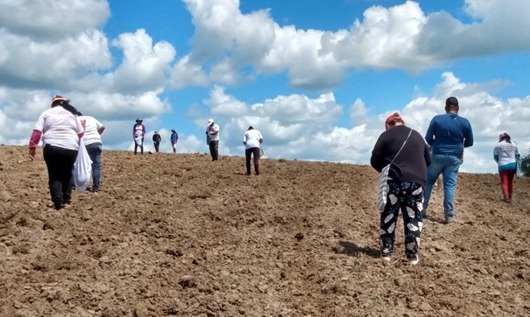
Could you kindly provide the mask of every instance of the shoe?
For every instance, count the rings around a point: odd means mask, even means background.
[[[419,256],[417,255],[413,255],[415,256],[411,256],[407,258],[408,261],[410,265],[417,265],[419,262]]]
[[[445,224],[449,224],[453,222],[454,222],[454,218],[452,217],[446,217],[445,220]]]
[[[383,254],[382,259],[384,262],[388,262],[391,261],[391,255],[384,255]]]

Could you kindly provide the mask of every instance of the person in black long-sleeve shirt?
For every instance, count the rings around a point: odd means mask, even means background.
[[[406,126],[398,113],[394,113],[385,120],[386,131],[380,135],[373,149],[370,161],[371,166],[379,172],[387,165],[392,162],[389,172],[389,191],[387,195],[387,203],[380,217],[380,238],[382,260],[389,261],[394,252],[395,231],[400,208],[403,216],[405,231],[405,254],[409,262],[414,265],[419,262],[419,248],[421,231],[423,224],[423,198],[427,175],[427,167],[430,163],[430,156],[427,144],[418,132]]]

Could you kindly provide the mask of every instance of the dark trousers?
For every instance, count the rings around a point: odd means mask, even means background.
[[[137,152],[138,147],[140,147],[141,153],[142,155],[143,153],[144,148],[143,147],[144,139],[142,136],[142,140],[141,145],[139,144],[135,141],[135,146],[134,153],[136,156]]]
[[[424,194],[424,188],[419,184],[412,182],[399,182],[389,181],[389,192],[387,196],[387,203],[380,217],[380,229],[381,249],[383,257],[392,255],[394,250],[395,232],[400,209],[403,217],[405,244],[405,254],[407,258],[413,258],[419,255],[419,249],[421,233],[423,222],[422,205]]]
[[[56,209],[60,209],[63,204],[71,202],[71,197],[72,187],[71,183],[73,166],[77,157],[78,151],[66,149],[49,145],[46,145],[43,151],[44,157],[47,167],[49,178],[49,188],[52,201]]]
[[[210,154],[212,158],[213,162],[214,161],[218,160],[218,149],[219,141],[210,141],[209,146]]]
[[[156,152],[159,152],[159,148],[160,144],[159,142],[154,142],[154,147]]]
[[[255,173],[257,175],[259,175],[259,166],[260,152],[260,148],[258,147],[253,147],[255,148],[245,149],[246,167],[247,175],[251,175],[251,156],[253,156],[253,160]]]

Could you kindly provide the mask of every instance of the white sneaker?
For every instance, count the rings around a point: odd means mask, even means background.
[[[412,265],[417,265],[419,262],[419,256],[416,255],[415,257],[409,258],[408,259],[409,264]]]

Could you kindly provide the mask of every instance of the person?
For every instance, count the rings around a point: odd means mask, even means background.
[[[105,129],[105,126],[103,124],[93,117],[79,113],[79,119],[85,122],[85,133],[83,137],[85,146],[89,156],[92,162],[91,166],[92,168],[92,193],[98,193],[100,189],[101,169],[102,148],[103,148],[101,135]]]
[[[152,140],[154,144],[155,150],[158,154],[159,151],[159,148],[161,140],[161,138],[160,134],[156,131],[155,130],[152,139]]]
[[[473,134],[470,122],[465,118],[458,115],[459,107],[458,99],[455,97],[448,97],[445,103],[445,114],[438,115],[432,118],[425,136],[425,140],[432,148],[432,164],[428,167],[427,182],[425,189],[424,216],[427,216],[427,212],[432,191],[433,186],[440,174],[443,174],[443,183],[444,199],[443,204],[445,220],[446,225],[453,222],[455,216],[454,207],[455,194],[457,181],[457,176],[460,166],[463,162],[463,158],[464,148],[473,146]]]
[[[220,128],[219,130],[219,125],[215,123],[213,119],[209,119],[206,131],[207,141],[208,146],[209,144],[209,149],[211,157],[212,157],[212,161],[217,161],[219,156],[218,157],[219,136]]]
[[[139,118],[135,120],[137,121],[133,127],[133,136],[135,144],[134,155],[135,153],[136,156],[138,147],[140,148],[142,155],[144,149],[143,144],[144,140],[144,136],[146,132],[145,127],[143,124],[143,120]]]
[[[251,156],[253,156],[255,175],[260,175],[259,167],[260,151],[260,146],[263,141],[262,135],[259,130],[254,129],[251,125],[245,133],[243,139],[243,143],[245,147],[246,169],[247,175],[251,175]]]
[[[410,264],[416,265],[419,261],[419,251],[421,232],[423,224],[423,203],[424,188],[427,176],[427,167],[430,163],[430,157],[429,150],[422,136],[416,131],[406,126],[401,116],[396,112],[388,117],[385,122],[386,131],[381,134],[375,144],[370,159],[371,166],[380,173],[384,167],[391,163],[389,173],[390,180],[388,181],[389,189],[387,196],[387,203],[380,217],[380,243],[382,260],[390,261],[394,251],[395,231],[400,209],[404,220],[405,255]]]
[[[170,131],[172,132],[170,138],[171,143],[173,151],[173,153],[176,153],[177,145],[179,137],[177,132],[173,129]]]
[[[513,187],[513,180],[517,170],[517,163],[520,158],[519,150],[517,144],[511,141],[510,135],[503,131],[499,136],[499,143],[495,146],[493,151],[494,159],[497,163],[501,184],[501,188],[504,201],[508,203],[512,203]]]
[[[79,148],[79,138],[84,134],[84,129],[81,122],[77,116],[63,107],[68,104],[68,100],[61,96],[57,95],[52,99],[51,108],[42,112],[37,121],[32,132],[29,143],[29,155],[30,159],[34,160],[36,155],[36,149],[41,139],[43,144],[43,154],[48,173],[48,182],[51,199],[56,210],[61,210],[71,204],[71,195],[72,189],[71,182],[73,166],[76,160]]]

